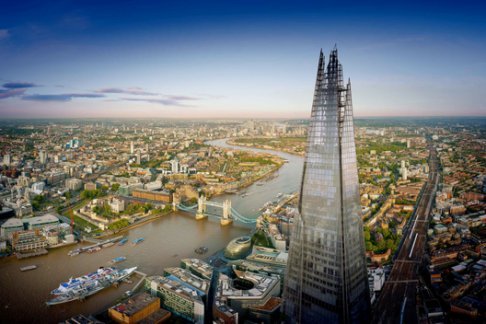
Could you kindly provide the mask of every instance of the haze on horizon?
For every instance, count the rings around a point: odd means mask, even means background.
[[[162,117],[185,118],[309,118],[318,56],[322,46],[326,58],[336,42],[344,67],[344,76],[352,81],[355,116],[486,116],[486,4],[475,1],[454,2],[444,1],[429,4],[376,2],[371,3],[323,1],[206,1],[163,2],[139,1],[25,1],[4,3],[0,12],[0,118],[139,118]]]

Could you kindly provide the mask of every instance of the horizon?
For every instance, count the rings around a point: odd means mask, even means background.
[[[311,119],[311,117],[305,118],[232,118],[228,117],[214,118],[209,118],[201,117],[197,118],[159,117],[156,118],[144,117],[131,118],[127,117],[88,117],[48,118],[43,117],[41,118],[4,118],[0,119],[0,130],[4,131],[12,127],[26,126],[59,125],[64,125],[76,123],[81,123],[85,124],[90,123],[106,122],[110,127],[128,124],[144,124],[149,123],[161,125],[171,123],[178,124],[182,124],[190,122],[201,124],[207,123],[220,124],[242,123],[248,121],[275,123],[287,123],[300,122],[301,125],[307,124]],[[410,123],[422,123],[439,126],[445,124],[456,123],[456,126],[475,126],[484,127],[486,124],[486,116],[354,116],[353,118],[357,127],[384,127],[381,123],[389,123],[389,126],[410,125]]]
[[[88,120],[92,119],[97,120],[173,120],[200,120],[204,121],[211,120],[267,120],[271,121],[286,120],[310,120],[312,116],[304,117],[173,117],[169,116],[165,117],[164,116],[158,117],[117,117],[113,116],[101,117],[84,117],[12,117],[2,118],[0,121],[31,120],[35,121],[38,120]],[[417,115],[382,115],[378,116],[354,115],[353,119],[437,119],[441,118],[448,119],[473,119],[477,118],[482,119],[486,119],[486,114],[484,115],[421,115],[423,116]]]
[[[0,114],[3,119],[156,118],[195,119],[305,119],[310,117],[319,49],[323,49],[326,58],[336,43],[346,78],[351,78],[355,118],[446,117],[485,117],[486,59],[486,4],[468,1],[460,5],[446,1],[439,5],[414,3],[394,4],[371,4],[306,1],[298,4],[288,1],[259,3],[255,1],[167,3],[145,1],[140,3],[86,1],[81,5],[73,1],[53,1],[48,3],[28,2],[6,4],[0,16]]]
[[[211,120],[228,121],[238,120],[275,121],[300,120],[310,120],[312,116],[304,117],[292,117],[288,118],[282,117],[256,117],[258,118],[250,117],[172,117],[167,117],[110,117],[12,117],[2,118],[0,121],[8,121],[23,120],[27,121],[32,120],[32,121],[47,120],[92,120],[131,120],[135,121],[142,120],[196,120],[207,121]],[[358,116],[354,115],[353,119],[443,119],[486,119],[486,115],[445,115],[427,116],[413,115],[405,116],[407,115],[397,116],[388,115],[374,116]]]

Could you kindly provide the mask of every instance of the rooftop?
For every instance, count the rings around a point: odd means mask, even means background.
[[[167,277],[157,276],[151,276],[151,277],[146,278],[152,282],[156,282],[159,287],[163,287],[166,290],[170,290],[175,293],[184,298],[189,299],[195,301],[201,301],[201,297],[198,294],[197,289],[184,284],[178,281],[171,279]]]
[[[192,268],[196,270],[201,273],[204,277],[209,278],[211,278],[213,270],[213,267],[207,263],[199,259],[193,258],[187,258],[181,260],[181,263],[189,268]]]
[[[201,278],[194,275],[189,271],[185,269],[174,267],[164,269],[166,273],[170,274],[169,278],[171,279],[175,278],[197,289],[202,293],[207,294],[209,287],[209,281]]]
[[[219,287],[221,290],[221,296],[226,297],[232,299],[261,299],[265,297],[276,285],[280,285],[280,278],[267,276],[250,272],[240,272],[236,274],[241,279],[247,280],[253,283],[253,288],[246,290],[241,290],[234,287],[231,279],[227,275],[221,274],[220,277]]]
[[[144,324],[161,323],[166,321],[171,316],[171,312],[168,311],[162,308],[160,309],[159,309],[155,312],[151,314],[137,323],[138,324]]]
[[[17,227],[23,227],[23,223],[21,219],[17,218],[10,218],[1,225],[2,228]]]
[[[143,309],[155,301],[160,299],[158,297],[154,297],[147,293],[140,293],[130,298],[127,302],[121,303],[111,307],[111,308],[118,312],[126,315],[131,316]]]
[[[59,219],[55,216],[51,214],[46,214],[42,216],[37,216],[23,220],[31,225],[41,224],[55,222],[59,222]]]

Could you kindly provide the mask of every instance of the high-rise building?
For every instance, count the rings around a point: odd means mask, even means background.
[[[46,164],[48,155],[47,156],[47,151],[43,150],[40,150],[39,153],[39,160],[41,164]]]
[[[289,257],[284,289],[286,322],[293,323],[367,323],[370,317],[370,298],[367,274],[359,192],[350,82],[344,87],[342,77],[342,67],[338,60],[337,48],[331,52],[327,67],[321,50],[318,68],[301,188],[299,207],[299,214],[295,217],[289,252]]]
[[[132,140],[130,143],[130,154],[132,154],[133,156],[134,152],[134,143]]]
[[[11,162],[11,158],[10,154],[5,154],[3,157],[3,164],[7,166],[10,166]]]
[[[178,160],[176,157],[175,159],[170,161],[171,165],[171,170],[173,174],[175,174],[179,173],[179,169],[180,165]]]

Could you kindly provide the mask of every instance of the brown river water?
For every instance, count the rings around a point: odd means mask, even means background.
[[[83,302],[78,301],[47,307],[44,302],[50,298],[50,291],[58,287],[61,282],[93,271],[102,266],[109,266],[109,260],[119,256],[126,256],[127,260],[116,266],[122,268],[138,266],[139,270],[147,274],[162,274],[164,268],[179,265],[181,257],[199,257],[193,250],[199,246],[207,246],[209,250],[207,255],[214,253],[223,248],[232,238],[249,233],[247,227],[231,226],[221,227],[216,219],[197,221],[187,214],[174,213],[135,229],[128,233],[129,242],[123,246],[113,246],[94,253],[83,253],[70,258],[67,254],[74,246],[50,250],[49,255],[20,260],[13,257],[0,261],[0,322],[5,323],[54,323],[80,313],[89,314],[97,313],[111,305],[114,301],[138,282],[139,276],[131,276],[132,284],[124,283],[117,288],[111,287],[89,297]],[[33,264],[39,266],[36,270],[21,272],[18,268]],[[145,241],[135,246],[130,242],[139,237],[144,237]]]

